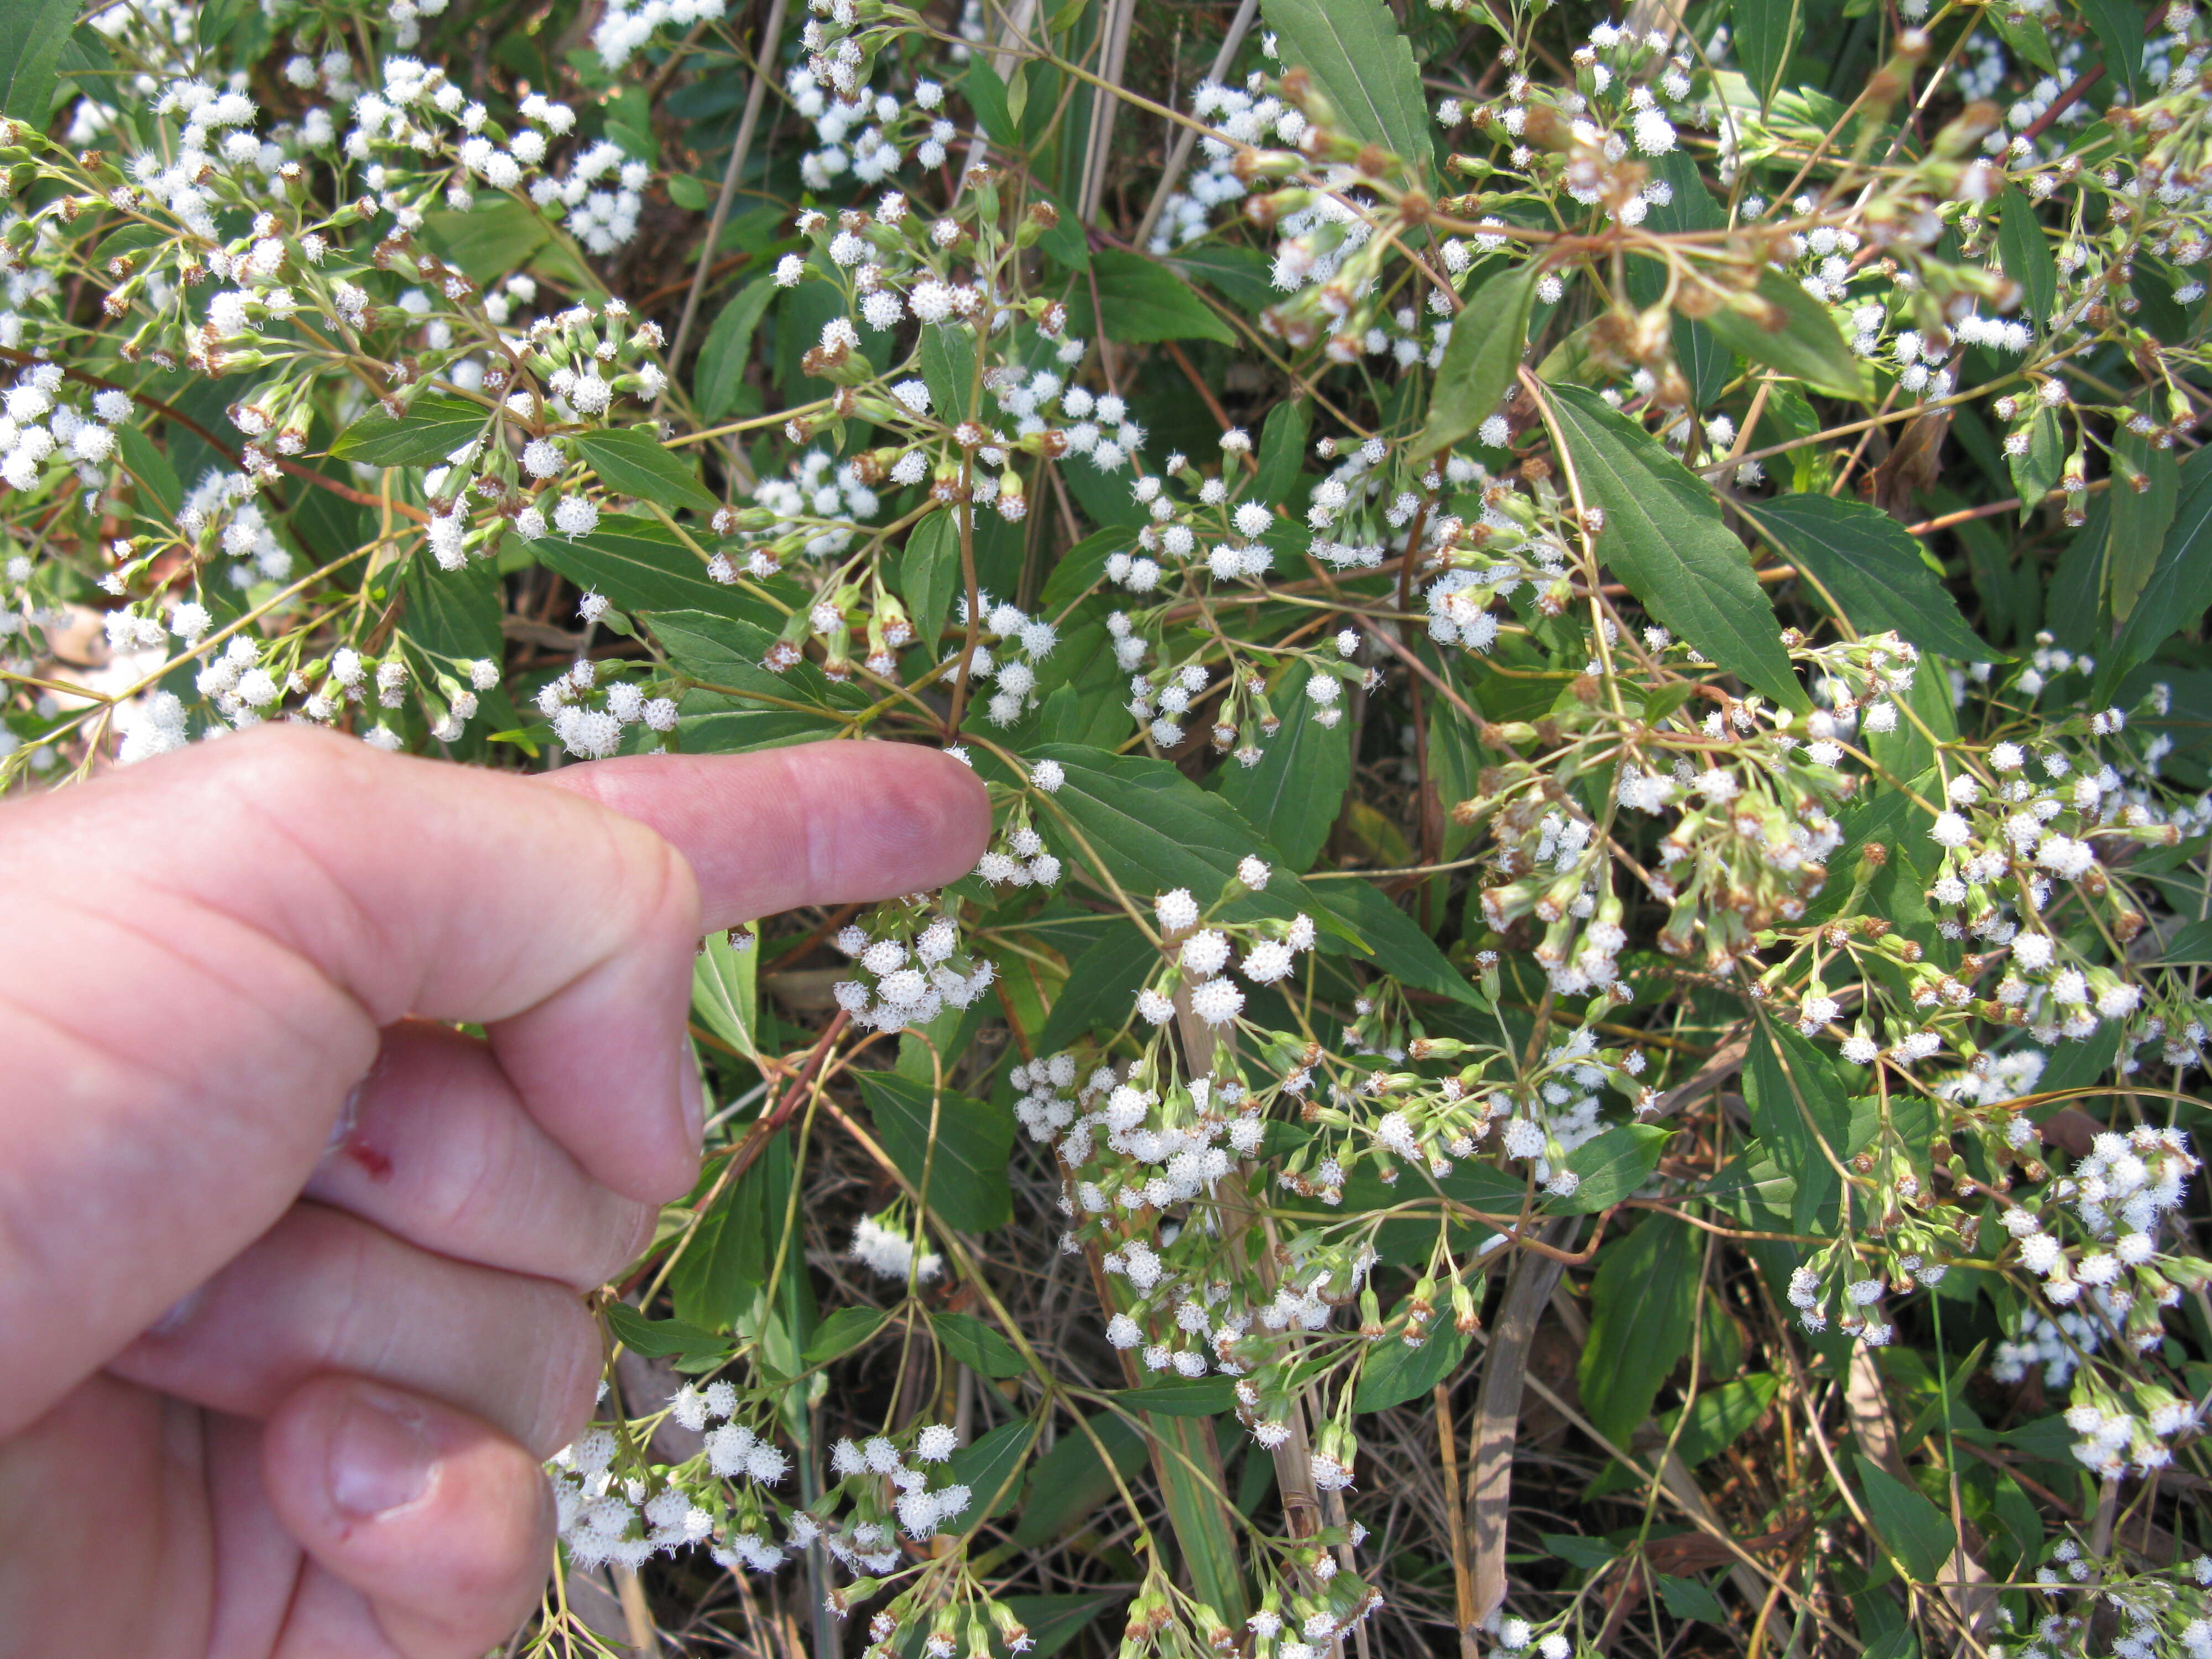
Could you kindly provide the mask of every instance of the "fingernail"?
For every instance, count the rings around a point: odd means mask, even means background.
[[[391,1407],[358,1393],[346,1407],[331,1442],[328,1476],[331,1500],[345,1515],[365,1519],[381,1516],[416,1500],[428,1488],[439,1458],[423,1433],[420,1413],[395,1401]]]
[[[688,1048],[679,1051],[678,1061],[680,1099],[690,1145],[696,1152],[702,1146],[705,1110],[702,1085],[696,1061]]]
[[[167,1337],[174,1334],[184,1328],[198,1310],[204,1298],[205,1286],[202,1285],[189,1291],[174,1304],[148,1328],[147,1334],[156,1337]]]

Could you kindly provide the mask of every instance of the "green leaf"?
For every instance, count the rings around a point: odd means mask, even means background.
[[[2000,6],[1989,9],[1983,16],[2014,54],[2047,75],[2056,76],[2059,69],[2046,30],[2039,19],[2022,14],[2011,13]]]
[[[1727,1608],[1714,1592],[1699,1580],[1665,1574],[1654,1574],[1661,1597],[1668,1612],[1680,1619],[1697,1620],[1723,1626],[1729,1622]]]
[[[728,1352],[732,1345],[728,1340],[678,1319],[652,1321],[625,1304],[610,1303],[605,1310],[609,1327],[617,1339],[630,1350],[646,1358],[717,1356]]]
[[[1955,601],[1927,566],[1918,544],[1892,516],[1864,503],[1816,494],[1797,493],[1738,503],[1740,509],[1783,556],[1817,584],[1829,603],[1862,635],[1893,630],[1923,650],[1963,661],[1988,661],[1997,654],[1968,628]]]
[[[754,333],[768,305],[778,291],[772,276],[763,276],[744,287],[722,307],[703,340],[694,370],[693,390],[700,416],[708,422],[718,420],[736,403]]]
[[[931,395],[931,415],[951,426],[968,417],[977,387],[975,344],[973,329],[963,322],[925,325],[921,331],[918,345],[922,376]]]
[[[1956,1534],[1950,1522],[1919,1489],[1895,1478],[1862,1454],[1856,1456],[1866,1510],[1881,1541],[1913,1581],[1925,1584],[1936,1582],[1957,1546]]]
[[[2129,672],[2152,658],[2162,642],[2178,629],[2200,620],[2212,603],[2212,450],[2199,448],[2179,469],[2174,508],[2155,562],[2118,638],[2106,653],[2099,684],[2099,701],[2107,700]]]
[[[628,495],[672,509],[682,506],[710,514],[722,504],[698,483],[696,460],[672,453],[651,431],[639,428],[611,428],[576,434],[571,441],[610,492]]]
[[[1775,95],[1800,32],[1799,0],[1733,0],[1732,17],[1737,56],[1763,106]]]
[[[1577,1367],[1583,1405],[1592,1424],[1616,1445],[1626,1445],[1631,1435],[1649,1416],[1660,1387],[1689,1347],[1703,1252],[1700,1233],[1677,1219],[1654,1212],[1626,1237],[1605,1249],[1593,1285],[1590,1333]]]
[[[1751,1428],[1778,1396],[1782,1379],[1775,1374],[1761,1372],[1738,1378],[1699,1392],[1675,1442],[1676,1453],[1686,1466],[1693,1468],[1719,1454]],[[1680,1411],[1664,1414],[1658,1424],[1662,1433],[1672,1433]]]
[[[1142,1432],[1115,1412],[1101,1412],[1087,1420],[1088,1433],[1073,1425],[1063,1428],[1054,1446],[1033,1466],[1027,1488],[1027,1498],[1012,1541],[1024,1549],[1033,1549],[1074,1529],[1116,1493],[1115,1472],[1126,1480],[1145,1463],[1149,1448]],[[1112,1469],[1099,1458],[1098,1447],[1103,1448]]]
[[[717,583],[707,575],[702,559],[657,520],[624,514],[604,514],[596,531],[574,541],[552,535],[530,544],[536,561],[584,587],[603,593],[617,608],[629,613],[691,611],[720,617],[741,613],[773,626],[782,620],[774,611],[743,591]]]
[[[401,626],[407,635],[424,649],[447,658],[499,660],[503,653],[501,586],[495,567],[489,562],[472,561],[456,572],[441,571],[426,555],[418,554],[408,562],[400,582],[405,601]]]
[[[2105,68],[2116,87],[2130,104],[2141,102],[2146,86],[2142,64],[2145,33],[2142,9],[2127,0],[2076,0],[2082,16],[2094,32],[2102,48]]]
[[[2197,921],[2179,929],[2160,955],[2159,960],[2165,964],[2187,964],[2212,963],[2212,921]]]
[[[741,619],[690,611],[662,612],[652,617],[651,630],[680,672],[713,689],[692,690],[681,701],[684,747],[701,752],[734,752],[831,736],[847,726],[840,710],[856,708],[867,694],[857,685],[831,684],[812,663],[804,663],[780,676],[762,667],[762,659],[775,637],[769,631]]]
[[[1354,878],[1315,881],[1308,889],[1317,921],[1332,917],[1364,944],[1373,966],[1407,987],[1434,992],[1471,1006],[1486,1006],[1480,991],[1453,965],[1426,933],[1386,895],[1367,880]],[[1332,954],[1347,953],[1324,932],[1319,948]]]
[[[1791,1212],[1794,1228],[1802,1231],[1814,1226],[1824,1212],[1832,1216],[1840,1180],[1831,1159],[1841,1159],[1848,1139],[1850,1111],[1845,1095],[1821,1054],[1797,1033],[1774,1023],[1752,1039],[1744,1074],[1746,1101],[1757,1144],[1795,1182]]]
[[[1355,1413],[1377,1411],[1426,1395],[1455,1372],[1471,1341],[1471,1334],[1460,1332],[1454,1322],[1445,1320],[1433,1325],[1426,1339],[1418,1347],[1410,1347],[1394,1336],[1367,1346],[1352,1407]]]
[[[740,1054],[757,1059],[755,1033],[758,1027],[757,943],[741,950],[732,948],[724,932],[709,934],[694,964],[692,1005],[696,1015],[707,1029]]]
[[[1261,0],[1261,15],[1277,37],[1280,59],[1285,67],[1304,67],[1336,110],[1343,129],[1352,136],[1393,152],[1419,175],[1431,171],[1434,153],[1429,129],[1427,106],[1412,47],[1398,32],[1389,9],[1382,0]]]
[[[974,56],[963,81],[967,99],[987,137],[1004,149],[1018,146],[1019,132],[1009,108],[1007,84],[982,53]]]
[[[670,1288],[677,1316],[704,1328],[734,1329],[752,1313],[767,1286],[789,1201],[793,1169],[792,1137],[788,1131],[774,1134],[750,1168],[698,1218],[690,1244],[671,1273]]]
[[[1612,1125],[1568,1152],[1565,1166],[1581,1178],[1575,1192],[1568,1197],[1549,1200],[1545,1206],[1549,1214],[1591,1214],[1621,1202],[1649,1182],[1671,1133],[1657,1125],[1631,1123]]]
[[[1088,1595],[1064,1595],[1006,1597],[1003,1601],[1026,1628],[1034,1644],[1025,1652],[1022,1659],[1050,1659],[1083,1632],[1096,1624],[1105,1611],[1127,1598],[1127,1592],[1118,1589]],[[969,1482],[973,1490],[983,1490]]]
[[[1193,282],[1204,282],[1241,308],[1255,313],[1280,301],[1284,295],[1272,280],[1272,259],[1256,249],[1224,243],[1200,243],[1179,249],[1164,261]],[[1304,407],[1302,400],[1285,400],[1276,407]]]
[[[822,1366],[858,1348],[873,1338],[890,1318],[888,1310],[873,1307],[849,1306],[837,1309],[823,1319],[803,1352],[802,1360],[809,1367]]]
[[[1157,948],[1127,919],[1117,916],[1110,926],[1073,959],[1066,981],[1054,1000],[1042,1033],[1036,1038],[1036,1052],[1046,1056],[1060,1052],[1079,1038],[1097,1029],[1115,1030],[1130,1016],[1135,994],[1160,958]]]
[[[963,1526],[994,1517],[1013,1507],[1020,1494],[1019,1471],[1037,1434],[1034,1424],[1019,1419],[993,1429],[949,1458],[946,1470],[952,1482],[969,1487],[977,1504],[959,1518]]]
[[[1788,708],[1804,711],[1811,707],[1789,663],[1771,605],[1753,574],[1747,550],[1723,526],[1711,490],[1640,428],[1584,388],[1561,386],[1548,394],[1587,501],[1603,508],[1607,524],[1597,550],[1654,617],[1720,666]]]
[[[486,195],[468,212],[437,210],[425,215],[424,234],[436,252],[480,285],[488,285],[523,270],[535,253],[552,237],[552,229],[530,204],[509,195]]]
[[[1139,343],[1184,339],[1212,339],[1229,345],[1236,343],[1235,333],[1176,270],[1158,260],[1107,248],[1092,254],[1091,270],[1102,313],[1093,310],[1088,284],[1079,284],[1071,297],[1069,330],[1084,337],[1099,333],[1122,343]]]
[[[1203,791],[1174,766],[1146,757],[1112,755],[1095,749],[1054,744],[1039,745],[1034,758],[1060,761],[1066,775],[1061,788],[1040,801],[1045,813],[1073,827],[1124,893],[1142,908],[1160,892],[1185,886],[1206,907],[1218,897],[1243,858],[1271,851],[1237,811],[1218,795]],[[1300,909],[1319,911],[1316,893],[1287,872],[1277,871],[1264,890],[1238,900],[1224,912],[1231,921],[1288,917]],[[1079,847],[1056,849],[1088,870],[1092,860]]]
[[[2001,264],[2007,276],[2021,286],[2027,314],[2038,322],[2048,322],[2055,310],[2058,278],[2055,259],[2030,198],[2015,185],[2008,184],[2000,195],[1998,246]]]
[[[1030,1367],[1002,1335],[972,1316],[953,1313],[937,1313],[931,1316],[931,1326],[942,1346],[953,1358],[988,1377],[1001,1379],[1026,1375]]]
[[[2008,456],[2008,471],[2021,500],[2021,522],[2024,524],[2057,485],[2063,471],[2066,447],[2056,411],[2039,404],[2028,425],[2028,446],[2024,453]]]
[[[2112,487],[2106,494],[2111,510],[2105,567],[2105,588],[2108,613],[2117,625],[2130,617],[2159,561],[2160,553],[2178,510],[2179,473],[2173,451],[2157,447],[2153,440],[2123,428],[2114,437]],[[2123,468],[2148,480],[2148,487],[2138,489]]]
[[[1817,391],[1854,400],[1865,400],[1872,394],[1867,366],[1845,345],[1826,307],[1787,274],[1771,267],[1762,272],[1756,291],[1780,319],[1771,330],[1745,313],[1723,304],[1703,321],[1720,343],[1753,361],[1767,365]]]
[[[899,565],[899,586],[920,643],[933,659],[956,594],[964,585],[957,518],[954,510],[943,509],[929,514],[910,532]]]
[[[1212,1417],[1235,1408],[1234,1378],[1218,1376],[1188,1379],[1180,1377],[1116,1392],[1110,1397],[1126,1408],[1176,1417]]]
[[[932,1090],[894,1073],[857,1071],[851,1074],[858,1079],[884,1149],[907,1179],[921,1190],[927,1168],[927,1201],[930,1210],[950,1227],[979,1233],[1007,1224],[1012,1217],[1012,1197],[1007,1170],[1015,1130],[1011,1111],[1005,1107],[945,1091],[936,1101],[935,1157],[930,1159],[933,1103]]]
[[[1525,348],[1539,271],[1534,259],[1488,277],[1455,318],[1435,381],[1426,422],[1408,459],[1416,463],[1473,434],[1495,412],[1513,385]]]
[[[80,0],[10,0],[0,27],[0,112],[44,131],[51,112],[58,64],[80,6]]]
[[[1303,471],[1306,443],[1310,432],[1311,406],[1309,399],[1286,397],[1270,410],[1263,425],[1257,453],[1258,467],[1252,499],[1270,506],[1288,502]]]
[[[1291,870],[1302,872],[1310,868],[1336,820],[1351,777],[1350,730],[1341,720],[1331,727],[1318,723],[1319,707],[1305,694],[1311,667],[1303,658],[1295,661],[1270,694],[1270,702],[1282,721],[1279,731],[1265,743],[1256,764],[1247,768],[1233,759],[1224,763],[1219,774],[1219,793],[1267,839]]]
[[[354,421],[333,442],[328,453],[336,458],[374,467],[437,465],[481,434],[492,414],[485,406],[465,400],[432,394],[418,397],[397,421],[376,405]]]
[[[123,461],[130,473],[144,487],[167,517],[173,519],[182,504],[183,487],[168,459],[141,427],[127,422],[116,428]]]

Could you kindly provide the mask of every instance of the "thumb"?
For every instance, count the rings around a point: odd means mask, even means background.
[[[358,1632],[366,1604],[378,1632],[406,1659],[468,1659],[502,1643],[537,1602],[552,1557],[553,1507],[544,1475],[528,1451],[480,1419],[424,1396],[346,1376],[315,1379],[292,1393],[263,1427],[262,1477],[271,1509],[312,1561],[279,1646],[304,1653],[348,1650],[340,1635]]]

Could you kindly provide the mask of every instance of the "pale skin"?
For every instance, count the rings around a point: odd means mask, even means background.
[[[586,1425],[601,1367],[599,1334],[580,1297],[631,1260],[697,1171],[700,1103],[684,1031],[695,945],[702,933],[799,905],[884,897],[941,884],[972,867],[989,833],[983,788],[957,762],[912,748],[840,742],[755,756],[619,759],[532,779],[378,754],[349,738],[275,727],[155,760],[87,786],[0,807],[0,1655],[87,1659],[464,1659],[501,1643],[537,1603],[553,1559],[551,1504],[539,1464]]]

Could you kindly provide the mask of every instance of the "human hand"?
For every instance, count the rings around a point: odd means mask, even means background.
[[[536,1599],[550,1561],[551,1511],[539,1465],[588,1419],[601,1347],[577,1292],[604,1282],[649,1238],[656,1205],[687,1191],[696,1170],[701,1104],[684,1036],[695,944],[701,933],[804,903],[878,897],[943,884],[971,867],[988,833],[984,790],[956,762],[911,747],[837,743],[733,757],[644,757],[569,768],[539,780],[386,756],[326,733],[272,726],[0,811],[0,1654],[172,1659],[473,1655],[501,1640]]]

